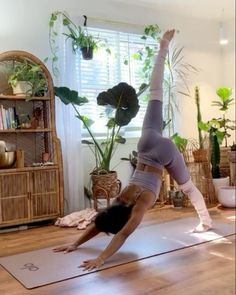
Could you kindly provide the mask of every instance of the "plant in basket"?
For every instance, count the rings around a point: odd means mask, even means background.
[[[88,132],[91,139],[82,141],[85,145],[86,143],[93,153],[95,161],[95,166],[91,174],[92,182],[94,182],[92,190],[93,190],[93,195],[104,195],[108,198],[115,197],[120,192],[121,184],[117,179],[117,175],[116,171],[112,171],[110,166],[112,158],[118,144],[123,144],[127,141],[120,134],[121,127],[128,125],[131,120],[135,117],[139,110],[138,97],[134,88],[126,83],[122,82],[112,88],[100,93],[97,98],[97,104],[104,107],[104,113],[107,117],[107,121],[106,125],[107,129],[107,136],[103,141],[96,138],[92,131],[91,126],[94,122],[85,115],[81,114],[76,105],[81,105],[89,101],[84,97],[79,97],[78,92],[65,87],[55,87],[55,95],[59,97],[64,104],[70,104],[75,108],[76,116],[81,121]],[[100,176],[103,176],[101,180]]]

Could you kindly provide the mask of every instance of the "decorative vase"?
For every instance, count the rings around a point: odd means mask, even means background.
[[[171,201],[171,202],[175,208],[181,208],[183,207],[183,203],[184,193],[183,195],[182,191],[176,190],[178,191],[169,191],[169,197]]]
[[[26,95],[30,96],[32,93],[32,86],[29,82],[25,81],[19,81],[17,82],[15,87],[12,87],[13,91],[13,94],[17,96],[22,96]]]
[[[223,186],[219,188],[218,193],[218,199],[220,204],[225,207],[234,208],[236,207],[236,186]]]
[[[219,188],[225,186],[229,186],[229,177],[227,176],[228,177],[214,178],[212,179],[215,190],[216,195],[218,198],[218,192]]]

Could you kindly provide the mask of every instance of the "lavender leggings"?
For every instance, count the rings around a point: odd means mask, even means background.
[[[173,142],[169,139],[162,136],[162,101],[163,91],[162,87],[164,72],[164,63],[168,48],[161,48],[158,54],[156,62],[154,66],[150,84],[150,100],[148,104],[143,124],[141,137],[138,143],[138,162],[155,167],[160,170],[166,169],[171,176],[178,184],[181,190],[188,195],[194,207],[198,213],[201,223],[210,227],[212,222],[205,204],[202,194],[193,183],[190,178],[190,175],[181,154]],[[153,173],[149,173],[142,171],[136,171],[129,182],[140,186],[142,190],[149,190],[156,194],[157,198],[161,185],[161,180]]]
[[[182,155],[178,150],[174,143],[170,139],[163,137],[161,133],[162,127],[162,120],[159,118],[162,118],[162,102],[158,100],[149,101],[143,125],[142,135],[138,143],[138,160],[142,163],[155,167],[161,170],[165,167],[168,172],[174,179],[179,185],[186,183],[190,178],[190,176]]]

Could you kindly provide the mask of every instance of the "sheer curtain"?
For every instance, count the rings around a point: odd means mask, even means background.
[[[65,209],[65,214],[84,209],[85,205],[84,191],[83,174],[82,148],[81,141],[81,124],[79,119],[75,117],[75,111],[71,105],[64,105],[57,96],[55,99],[56,123],[57,132],[58,136],[61,141],[63,161],[64,185]],[[56,64],[59,74],[54,79],[55,86],[65,86],[78,91],[79,93],[79,70],[78,72],[79,59],[72,51],[70,42],[67,42],[63,34],[63,27],[62,20],[60,17],[57,22],[57,32],[59,32],[55,40],[54,46],[57,52],[58,60]]]

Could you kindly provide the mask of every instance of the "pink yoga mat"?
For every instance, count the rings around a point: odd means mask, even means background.
[[[110,258],[100,270],[116,266],[138,260],[174,251],[221,238],[230,235],[235,234],[235,224],[221,221],[215,221],[213,230],[201,234],[191,233],[190,231],[198,222],[198,218],[185,218],[164,223],[138,228],[127,240],[120,250]],[[76,251],[66,254],[60,252],[54,253],[51,248],[46,248],[38,250],[0,258],[0,264],[13,276],[27,288],[29,289],[53,283],[67,279],[83,275],[87,275],[95,271],[85,272],[78,266],[85,260],[97,257],[110,241],[112,236],[101,235],[84,244]]]

